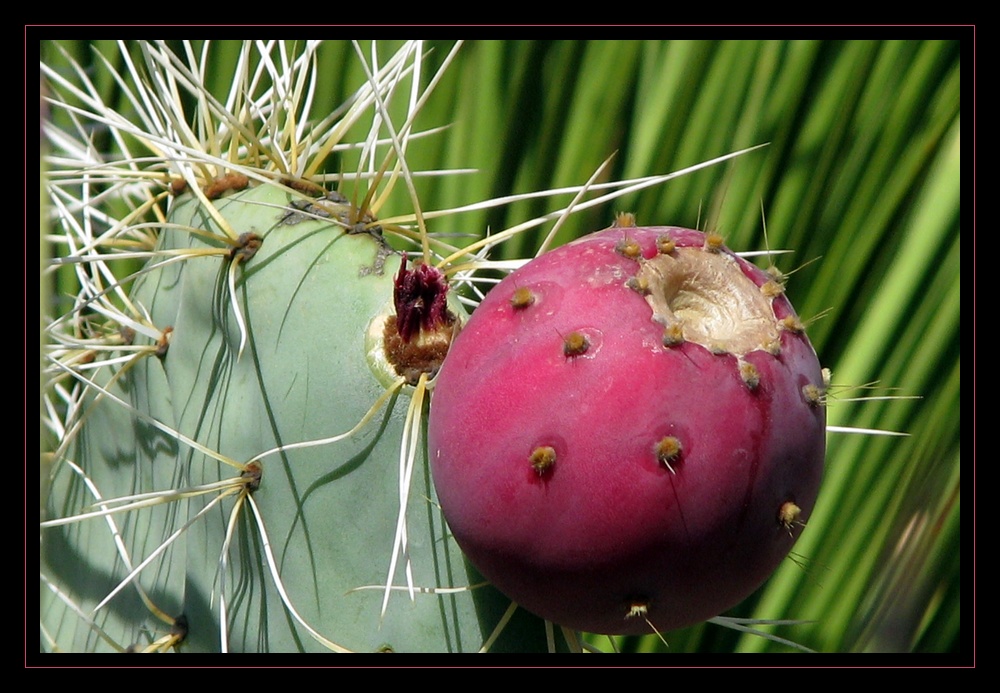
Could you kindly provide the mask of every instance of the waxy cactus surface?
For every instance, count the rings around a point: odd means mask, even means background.
[[[290,190],[272,184],[227,194],[212,204],[232,227],[244,231],[253,255],[210,256],[164,266],[139,278],[132,296],[171,337],[159,356],[137,359],[108,392],[133,406],[139,418],[132,422],[123,404],[95,394],[92,415],[70,455],[110,498],[131,496],[136,489],[217,488],[219,493],[179,495],[170,511],[137,513],[119,522],[131,556],[151,557],[150,569],[138,571],[137,586],[126,583],[107,614],[99,609],[101,630],[112,640],[142,650],[156,632],[181,629],[185,651],[298,651],[417,652],[476,651],[489,636],[510,602],[492,588],[406,596],[406,573],[421,590],[478,582],[443,526],[422,461],[415,455],[405,473],[413,495],[401,511],[399,458],[412,389],[402,392],[391,360],[375,358],[393,303],[422,289],[438,297],[427,317],[409,307],[411,352],[426,359],[420,341],[436,346],[431,318],[455,320],[460,306],[447,307],[443,287],[435,294],[416,280],[441,274],[423,265],[408,273],[400,253],[390,248],[377,228],[347,232],[333,220],[346,207],[330,197],[316,200],[308,216]],[[125,563],[103,517],[46,529],[42,546],[43,563],[67,593],[91,608],[125,578],[140,558]],[[110,648],[53,593],[44,592],[42,620],[59,648],[70,652]],[[165,253],[197,243],[185,229],[221,232],[205,207],[186,192],[174,199],[170,220],[185,230],[165,229],[158,246]],[[51,517],[68,517],[89,498],[79,476],[65,466],[53,481]],[[542,623],[521,612],[493,648],[546,650]],[[239,262],[238,313],[227,300],[226,278],[234,262]],[[388,567],[401,532],[405,529],[406,552],[391,575]],[[421,364],[402,360],[398,368],[417,381]],[[233,511],[218,509],[227,494],[239,498]],[[348,435],[369,414],[376,423]],[[389,579],[401,587],[390,594],[381,586]],[[248,337],[241,354],[241,318]],[[395,392],[383,408],[371,408]],[[226,451],[209,458],[204,449]],[[159,620],[148,603],[165,613]]]
[[[507,277],[487,296],[453,344],[436,382],[429,422],[430,463],[442,508],[460,546],[486,577],[521,606],[558,624],[592,632],[633,634],[668,631],[714,617],[750,595],[788,554],[813,506],[822,473],[825,450],[824,378],[815,352],[777,279],[727,250],[717,235],[679,228],[612,228],[546,253]]]

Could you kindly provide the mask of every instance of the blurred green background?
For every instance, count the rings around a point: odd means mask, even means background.
[[[791,557],[760,591],[727,616],[808,621],[766,629],[816,651],[962,652],[960,606],[960,107],[963,34],[954,30],[955,38],[936,40],[475,41],[464,44],[419,118],[418,129],[448,125],[444,132],[412,142],[408,157],[410,169],[475,168],[475,173],[419,180],[423,210],[450,208],[494,197],[583,184],[609,155],[615,157],[601,181],[666,173],[755,144],[769,145],[737,159],[576,215],[559,230],[557,244],[611,224],[616,211],[634,211],[640,224],[681,225],[720,232],[733,250],[791,250],[775,259],[779,268],[790,273],[788,295],[805,321],[822,362],[833,370],[829,424],[909,432],[906,438],[830,433],[827,472],[819,503]],[[433,220],[432,232],[475,236],[498,231],[566,205],[569,194]],[[340,104],[365,77],[349,42],[332,41],[321,48],[315,112]],[[670,652],[785,651],[788,647],[712,624],[666,634]],[[205,77],[219,95],[229,90],[236,45],[215,46],[216,69]],[[551,223],[496,249],[493,258],[532,256]],[[111,42],[62,43],[83,64],[92,63],[95,49],[120,61]],[[617,638],[615,646],[625,650],[664,650],[658,638]],[[428,76],[454,43],[428,42]],[[919,395],[914,399],[849,401],[860,396]],[[41,59],[56,65],[62,58],[44,41]],[[94,85],[114,99],[114,83],[105,77]],[[381,215],[407,212],[403,195]],[[326,170],[345,170],[351,163],[332,157]],[[378,43],[379,56],[389,56],[398,43]]]

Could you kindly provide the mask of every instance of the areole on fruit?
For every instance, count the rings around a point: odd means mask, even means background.
[[[664,227],[612,228],[548,252],[516,271],[490,292],[455,340],[436,380],[428,430],[432,473],[444,513],[460,546],[483,574],[518,604],[560,625],[592,632],[627,634],[670,630],[714,617],[755,591],[788,552],[816,500],[825,450],[825,412],[806,392],[824,388],[818,359],[803,331],[787,327],[801,324],[783,293],[763,289],[771,277],[699,231]],[[590,348],[586,335],[600,335],[600,348]]]

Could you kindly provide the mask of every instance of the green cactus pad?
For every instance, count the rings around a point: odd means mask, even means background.
[[[151,419],[243,465],[278,447],[335,436],[355,428],[386,390],[387,375],[377,377],[371,366],[370,324],[391,305],[393,278],[402,258],[375,233],[350,233],[329,219],[287,219],[291,191],[267,184],[222,197],[213,204],[237,234],[254,233],[263,240],[257,253],[235,270],[236,317],[228,282],[232,260],[224,255],[191,258],[163,265],[138,278],[131,297],[160,329],[174,327],[166,354],[142,358],[109,389],[140,414],[104,395],[94,408],[69,456],[107,497],[183,488],[240,477],[241,471],[204,454],[179,436],[151,425]],[[261,483],[252,496],[266,530],[267,546],[250,503],[241,505],[228,551],[223,549],[237,494],[224,499],[195,519],[218,492],[113,516],[134,567],[181,529],[181,535],[139,572],[138,582],[167,617],[186,616],[188,632],[182,649],[211,652],[221,649],[220,594],[226,599],[226,649],[233,651],[324,651],[283,604],[268,559],[268,548],[295,612],[325,638],[351,651],[478,651],[511,604],[491,587],[437,595],[420,590],[468,586],[483,581],[467,564],[443,522],[426,469],[425,446],[417,444],[406,515],[407,548],[416,594],[392,590],[384,617],[380,617],[385,589],[360,587],[385,585],[393,551],[399,504],[403,431],[413,387],[401,387],[359,432],[338,442],[289,449],[260,457]],[[67,601],[43,586],[42,623],[62,650],[108,649],[109,645],[65,601],[88,612],[128,573],[106,518],[94,518],[42,531],[43,559]],[[117,645],[147,644],[170,629],[146,607],[130,583],[92,618]],[[161,231],[159,250],[211,247],[193,228],[222,235],[206,208],[189,192],[174,200],[169,222],[182,226]],[[55,473],[48,516],[76,515],[94,500],[68,464]],[[491,649],[545,649],[544,623],[520,611]],[[405,586],[404,556],[399,557],[391,584]]]

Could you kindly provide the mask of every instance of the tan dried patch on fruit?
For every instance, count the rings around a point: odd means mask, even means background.
[[[770,302],[751,279],[746,276],[735,259],[727,253],[705,253],[701,248],[678,247],[672,253],[656,255],[642,262],[636,277],[646,279],[650,291],[645,297],[653,312],[652,318],[664,326],[664,346],[676,346],[681,340],[696,343],[718,354],[735,354],[738,358],[771,342],[780,342],[780,334]]]

